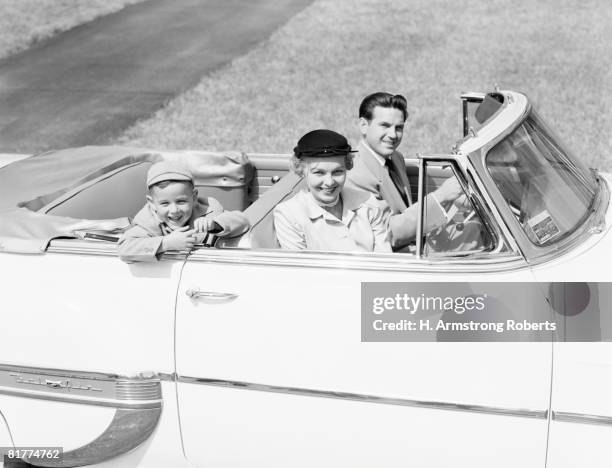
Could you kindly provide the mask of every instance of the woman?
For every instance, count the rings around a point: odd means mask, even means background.
[[[282,248],[298,250],[303,249],[333,251],[364,251],[391,252],[387,223],[389,212],[387,207],[383,209],[370,193],[345,188],[346,172],[353,167],[352,150],[345,137],[331,130],[315,130],[303,136],[295,147],[292,161],[293,171],[305,178],[306,190],[298,193],[292,198],[278,205],[274,211],[274,224],[277,237]]]

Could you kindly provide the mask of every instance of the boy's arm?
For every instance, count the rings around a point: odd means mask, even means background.
[[[163,236],[153,236],[140,226],[133,226],[124,233],[118,242],[118,252],[120,259],[128,263],[157,261],[162,245]]]
[[[239,211],[224,211],[223,207],[219,201],[212,197],[207,197],[207,203],[209,212],[199,219],[206,219],[209,230],[214,230],[214,234],[220,237],[234,237],[242,234],[250,228],[250,224],[247,218]],[[213,229],[217,227],[213,223],[217,224],[219,229]]]
[[[221,237],[235,237],[248,231],[251,226],[248,219],[243,215],[241,211],[224,211],[223,206],[216,198],[208,197],[206,201],[208,205],[208,213],[200,218],[206,219],[209,230],[212,230],[214,235]],[[214,221],[217,225],[213,224]]]
[[[247,231],[250,227],[250,224],[247,218],[240,211],[226,211],[216,215],[214,214],[207,215],[206,218],[211,218],[214,223],[218,224],[221,229],[221,232],[214,233],[218,236],[223,237],[232,237],[240,235]]]

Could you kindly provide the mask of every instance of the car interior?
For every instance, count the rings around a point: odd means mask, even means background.
[[[240,238],[208,239],[208,246],[213,245],[217,248],[246,247],[258,249],[280,249],[274,230],[273,211],[275,206],[293,196],[305,186],[302,179],[288,169],[288,159],[285,155],[261,154],[246,155],[233,153],[192,152],[186,157],[181,154],[181,160],[187,163],[193,173],[199,197],[214,197],[228,210],[242,210],[253,227]],[[127,217],[132,219],[145,203],[146,189],[144,183],[148,169],[155,161],[167,157],[162,154],[152,157],[150,152],[132,156],[120,164],[97,170],[95,174],[83,178],[73,186],[20,203],[19,205],[44,214],[81,219],[107,220]],[[440,186],[453,173],[447,169],[433,167],[427,171],[426,191],[431,191]],[[418,160],[406,160],[408,177],[410,182],[413,200],[418,200]],[[118,235],[101,232],[85,232],[82,238],[114,242],[118,241]]]
[[[267,154],[255,154],[237,161],[233,154],[199,152],[185,159],[194,174],[196,187],[200,197],[214,197],[228,210],[243,211],[251,223],[250,244],[252,248],[280,248],[274,232],[272,211],[277,204],[289,198],[304,187],[300,177],[289,171],[287,157],[283,155]],[[156,161],[149,152],[140,156],[132,156],[124,164],[105,170],[97,170],[100,175],[84,178],[74,186],[49,194],[21,202],[20,206],[45,214],[82,219],[113,219],[125,217],[133,218],[144,205],[146,193],[145,180],[148,169]],[[418,160],[407,161],[413,199],[417,200],[418,182]],[[228,247],[237,245],[237,239],[219,239],[217,247]],[[204,172],[217,175],[212,182],[198,176]],[[224,173],[228,166],[218,161],[231,158],[230,174]],[[116,239],[111,236],[102,240],[112,241]],[[235,183],[226,183],[228,178]],[[101,236],[87,236],[92,239]]]
[[[40,213],[78,219],[105,220],[121,218],[133,218],[144,205],[146,193],[145,182],[147,171],[154,162],[164,159],[178,159],[187,164],[194,175],[195,185],[200,197],[215,197],[226,210],[238,210],[243,212],[253,227],[240,238],[231,239],[227,238],[216,239],[216,248],[245,247],[260,249],[271,249],[280,248],[273,227],[273,209],[281,202],[290,198],[304,187],[301,178],[289,170],[287,155],[269,154],[248,154],[232,152],[157,152],[145,151],[141,153],[127,152],[125,148],[117,148],[116,157],[106,157],[104,166],[89,165],[96,170],[87,175],[81,174],[75,182],[69,181],[66,185],[74,184],[20,203],[18,205]],[[430,167],[426,175],[426,193],[431,192],[441,185],[453,172],[439,167]],[[407,174],[410,183],[412,200],[418,200],[419,160],[406,158]],[[111,241],[117,240],[116,236],[104,237],[104,233],[94,233],[91,237]],[[494,111],[499,104],[495,101],[488,112]]]

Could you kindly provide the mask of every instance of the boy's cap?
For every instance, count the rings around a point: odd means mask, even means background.
[[[163,181],[167,181],[171,180],[176,181],[189,181],[193,183],[193,177],[191,171],[184,165],[180,163],[167,161],[162,161],[152,165],[149,169],[147,175],[147,187],[151,187],[153,185]]]

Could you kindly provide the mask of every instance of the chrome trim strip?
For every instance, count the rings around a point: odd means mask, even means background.
[[[423,256],[423,247],[422,243],[423,237],[423,229],[424,209],[425,203],[422,203],[419,201],[424,200],[424,172],[425,166],[424,161],[419,154],[419,158],[418,189],[418,198],[416,202],[419,203],[417,223],[416,240],[416,256],[418,260],[421,260]]]
[[[119,409],[138,410],[144,410],[160,408],[162,404],[161,400],[148,402],[126,402],[115,400],[92,399],[75,397],[69,397],[57,395],[51,395],[40,392],[26,392],[15,390],[6,389],[0,387],[0,394],[5,395],[23,398],[28,398],[47,401],[53,401],[65,403],[83,404],[92,406],[107,407]]]
[[[155,409],[133,410],[118,409],[109,425],[101,435],[91,442],[79,448],[63,453],[62,458],[58,460],[36,459],[36,466],[65,468],[96,464],[116,457],[134,449],[148,439],[158,424],[162,412],[161,407]]]
[[[162,406],[161,379],[159,375],[151,372],[136,374],[132,376],[122,376],[110,374],[66,370],[50,369],[0,364],[0,394],[20,397],[117,408],[136,409],[160,408]]]
[[[465,99],[470,100],[470,99],[475,100],[479,100],[481,101],[485,99],[486,94],[487,93],[467,91],[469,92],[462,92],[460,96],[461,99]]]
[[[189,261],[212,262],[223,264],[247,264],[254,265],[359,270],[446,273],[482,273],[521,270],[529,267],[524,259],[514,254],[492,256],[486,253],[480,258],[473,256],[469,259],[458,257],[432,261],[418,260],[414,255],[399,253],[384,254],[374,253],[348,253],[305,251],[290,251],[278,249],[253,249],[241,247],[220,249],[212,248],[198,248],[189,255]],[[49,253],[117,256],[116,246],[102,246],[98,243],[94,246],[85,241],[75,240],[53,240],[48,250]],[[177,260],[184,260],[184,255],[172,254],[164,254],[164,259]]]
[[[610,416],[593,415],[578,413],[564,412],[552,411],[552,419],[556,421],[564,422],[601,425],[612,426],[612,417]]]
[[[52,239],[46,252],[50,253],[71,254],[91,255],[102,256],[118,257],[117,246],[115,243],[105,242],[87,241],[75,238],[73,239]],[[188,252],[173,252],[171,253],[164,253],[162,257],[165,260],[173,260],[184,261]]]
[[[484,254],[479,258],[473,257],[469,259],[458,257],[447,258],[443,261],[433,260],[417,260],[412,254],[392,253],[388,254],[368,253],[351,254],[347,253],[304,251],[293,251],[274,249],[265,249],[253,250],[240,248],[230,249],[198,249],[189,256],[189,261],[224,263],[229,264],[297,267],[308,268],[320,268],[352,270],[391,271],[437,273],[473,273],[507,271],[525,269],[529,266],[522,257],[512,254],[505,256],[500,255],[493,257]]]
[[[94,380],[107,380],[128,379],[144,381],[162,379],[162,376],[172,376],[175,374],[167,374],[148,371],[137,372],[133,374],[120,374],[104,372],[82,371],[78,371],[65,369],[47,368],[28,366],[24,366],[0,363],[0,371],[9,371],[55,375],[76,378],[80,378]]]
[[[78,239],[52,239],[47,249],[47,253],[73,254],[118,257],[116,245],[109,243],[95,242],[89,242]]]
[[[157,378],[158,377],[160,381],[164,381],[175,382],[176,380],[176,374],[174,373],[156,373]]]
[[[470,412],[495,415],[514,416],[537,419],[548,419],[548,410],[543,410],[500,408],[487,406],[444,402],[406,399],[402,398],[392,398],[373,395],[334,391],[328,391],[302,388],[268,385],[246,382],[214,379],[182,376],[178,376],[178,382],[183,383],[238,389],[312,397],[317,397],[350,400],[369,403],[415,407],[440,410]]]

